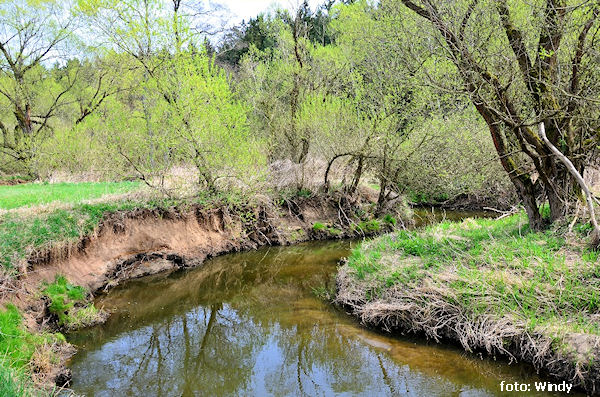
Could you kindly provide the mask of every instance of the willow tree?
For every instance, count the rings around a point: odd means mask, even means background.
[[[427,87],[419,86],[417,76],[418,66],[410,58],[410,47],[401,30],[394,24],[400,19],[365,0],[348,5],[341,5],[335,8],[332,26],[335,33],[338,50],[336,63],[346,69],[339,74],[347,77],[337,77],[336,81],[329,82],[329,87],[336,87],[354,99],[356,110],[363,121],[363,131],[356,139],[360,148],[351,153],[357,164],[354,175],[351,191],[355,189],[363,173],[368,170],[378,178],[380,188],[377,211],[383,212],[391,199],[399,197],[399,175],[403,171],[410,153],[404,150],[410,140],[415,128],[429,111],[430,104],[423,100],[428,94]],[[422,45],[418,39],[411,43],[416,46]]]
[[[48,151],[48,139],[69,130],[95,112],[103,101],[125,88],[115,84],[115,77],[119,75],[119,65],[110,65],[103,60],[93,59],[79,60],[90,54],[78,34],[80,19],[72,12],[74,3],[70,1],[42,0],[20,0],[0,3],[0,170],[11,172],[25,172],[36,176],[40,171],[40,163],[52,156]]]
[[[413,34],[425,33],[431,36],[430,54],[436,59],[429,62],[432,82],[449,91],[459,90],[468,95],[477,110],[487,124],[502,166],[509,176],[527,212],[531,228],[537,230],[543,227],[545,222],[540,211],[540,193],[547,199],[550,209],[550,221],[558,220],[573,210],[577,201],[583,197],[576,179],[539,133],[538,124],[543,121],[549,142],[570,160],[580,175],[596,157],[600,127],[599,114],[600,83],[597,60],[600,53],[597,38],[600,27],[598,1],[547,0],[532,2],[512,2],[505,0],[469,0],[453,2],[429,0],[389,0],[381,3],[388,11],[416,15],[429,27]],[[443,59],[454,68],[444,70]]]

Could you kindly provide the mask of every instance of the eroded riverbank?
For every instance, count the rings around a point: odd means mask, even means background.
[[[375,217],[372,191],[366,189],[351,197],[342,192],[296,197],[284,197],[279,200],[265,199],[248,202],[225,200],[218,197],[206,197],[204,201],[143,203],[133,202],[83,205],[51,215],[34,213],[2,226],[24,231],[28,238],[20,238],[15,234],[9,243],[14,255],[15,276],[1,281],[0,304],[16,305],[22,316],[14,319],[15,327],[27,328],[28,335],[53,334],[56,342],[36,345],[26,364],[38,387],[51,390],[55,382],[58,387],[69,386],[70,372],[62,365],[72,351],[59,333],[77,327],[84,327],[102,320],[105,316],[87,303],[93,294],[109,290],[127,280],[199,266],[208,258],[229,253],[255,249],[262,246],[289,245],[304,241],[367,236],[381,233],[410,221],[409,210],[401,205],[383,218]],[[88,291],[88,295],[69,296],[69,291],[82,288]],[[59,294],[48,294],[50,284],[61,290]],[[54,233],[46,234],[50,227]]]

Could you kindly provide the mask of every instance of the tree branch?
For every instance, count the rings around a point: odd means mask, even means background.
[[[538,126],[540,136],[548,147],[559,159],[562,162],[569,172],[576,180],[584,192],[586,199],[586,201],[590,215],[590,220],[593,226],[594,230],[591,244],[593,248],[597,248],[600,242],[600,228],[596,220],[594,204],[593,198],[589,189],[583,177],[572,163],[570,159],[560,152],[549,140],[546,135],[544,122],[540,122]]]

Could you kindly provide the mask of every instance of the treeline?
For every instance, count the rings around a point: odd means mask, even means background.
[[[379,208],[404,193],[423,201],[444,200],[464,194],[498,198],[512,184],[537,229],[544,223],[538,206],[548,199],[553,221],[573,212],[583,191],[576,178],[539,135],[537,125],[544,121],[550,143],[559,148],[581,173],[596,160],[599,127],[598,50],[593,41],[598,28],[596,4],[587,3],[574,7],[552,0],[537,4],[511,5],[501,0],[445,2],[426,0],[328,1],[314,11],[305,2],[296,11],[280,10],[260,15],[229,31],[215,44],[206,39],[211,10],[202,8],[202,2],[179,0],[81,0],[76,3],[52,1],[2,3],[0,42],[1,57],[0,86],[1,172],[46,176],[57,171],[137,178],[168,194],[176,177],[192,181],[200,189],[265,188],[265,182],[288,177],[285,185],[299,191],[306,188],[341,188],[352,194],[365,181],[379,188]]]

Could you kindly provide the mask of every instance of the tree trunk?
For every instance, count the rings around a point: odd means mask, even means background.
[[[387,196],[386,191],[387,193],[387,185],[386,178],[382,176],[380,179],[380,191],[378,196],[377,205],[375,213],[378,215],[380,215],[384,207],[386,200]]]
[[[545,126],[544,122],[539,122],[538,129],[540,134],[545,144],[549,147],[552,152],[564,165],[572,176],[578,183],[585,195],[585,204],[587,204],[591,223],[592,223],[594,230],[592,236],[591,243],[592,249],[597,249],[600,243],[600,227],[597,222],[596,218],[593,198],[589,189],[581,173],[577,169],[568,157],[565,156],[548,138],[545,131]]]
[[[364,166],[364,161],[363,156],[359,156],[358,159],[358,165],[354,175],[352,183],[349,190],[349,194],[352,195],[355,193],[358,187],[360,180],[361,179]]]
[[[568,205],[565,197],[561,197],[556,191],[556,189],[546,187],[545,192],[548,202],[550,209],[550,222],[554,222],[558,220],[563,219],[566,215],[568,211]],[[558,182],[558,178],[553,178],[553,180]],[[557,182],[556,185],[560,185]]]
[[[333,165],[333,164],[338,158],[351,155],[351,153],[342,153],[344,154],[339,154],[334,156],[333,158],[329,160],[324,176],[324,191],[328,191],[330,186],[329,179],[329,174]]]
[[[529,221],[530,228],[535,231],[539,231],[543,229],[544,225],[543,219],[536,201],[535,189],[531,183],[527,184],[516,179],[512,181],[516,187],[517,193],[526,211]]]

